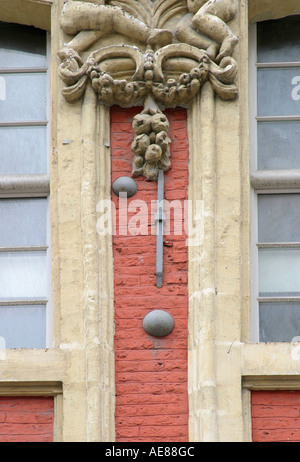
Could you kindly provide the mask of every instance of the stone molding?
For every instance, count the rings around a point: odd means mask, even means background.
[[[50,180],[49,175],[45,174],[29,174],[25,175],[1,175],[0,182],[0,197],[5,196],[3,197],[18,195],[16,196],[28,195],[29,191],[31,196],[38,195],[38,196],[43,195],[47,196],[50,191]]]
[[[244,388],[251,390],[264,390],[268,391],[273,390],[289,390],[293,391],[296,390],[300,390],[300,380],[298,375],[260,375],[250,375],[243,378],[242,383]]]
[[[62,382],[49,381],[38,382],[36,381],[20,382],[5,381],[0,383],[0,396],[55,396],[63,394],[62,387]]]
[[[116,103],[123,107],[142,105],[143,109],[133,123],[135,138],[132,148],[134,152],[134,169],[142,169],[140,173],[146,176],[147,166],[135,162],[139,157],[146,158],[137,151],[161,141],[165,156],[163,160],[168,164],[168,121],[160,118],[165,107],[180,105],[188,108],[188,115],[190,150],[190,175],[189,199],[202,199],[208,207],[204,224],[207,240],[196,247],[189,249],[189,397],[190,441],[212,441],[218,439],[217,383],[215,349],[215,267],[214,262],[215,242],[216,146],[218,138],[216,123],[217,117],[216,106],[233,113],[236,106],[219,100],[235,98],[237,91],[234,81],[238,67],[232,56],[233,49],[224,57],[219,57],[220,42],[201,35],[202,43],[194,41],[199,35],[197,30],[188,44],[182,40],[182,25],[189,17],[190,23],[195,14],[188,11],[186,1],[113,1],[108,6],[119,12],[116,8],[120,3],[129,15],[130,5],[136,6],[138,16],[143,14],[144,21],[138,20],[143,26],[140,35],[128,37],[113,28],[120,27],[114,23],[107,38],[101,35],[94,22],[95,29],[81,29],[76,17],[84,6],[94,11],[104,4],[69,0],[62,11],[60,23],[65,42],[58,54],[62,61],[59,68],[64,98],[74,92],[62,109],[65,117],[74,110],[81,122],[80,138],[82,147],[81,158],[83,163],[82,192],[82,228],[84,237],[85,321],[89,328],[86,335],[88,369],[86,398],[89,427],[87,431],[89,441],[113,441],[115,428],[114,414],[115,398],[114,375],[113,282],[113,265],[110,236],[95,237],[95,209],[98,201],[111,198],[109,142],[109,106]],[[200,75],[198,90],[193,94],[185,79],[191,73]],[[160,27],[165,30],[170,26],[172,33],[172,44],[158,39],[160,34],[156,33]],[[121,105],[114,94],[124,95],[126,87],[130,96]],[[150,3],[157,7],[157,16],[146,16]],[[153,118],[161,124],[161,130],[156,132],[151,124]],[[154,93],[163,88],[161,101]],[[155,173],[150,167],[151,179],[155,179]],[[234,2],[222,2],[223,8]],[[154,28],[157,42],[152,41]],[[141,118],[143,128],[139,134]],[[202,2],[203,6],[207,8],[208,2]],[[184,84],[179,93],[179,84]],[[146,136],[151,137],[149,145]]]
[[[59,74],[66,86],[62,90],[63,97],[69,102],[74,102],[83,95],[89,82],[97,95],[99,102],[107,106],[115,104],[125,107],[143,105],[144,109],[134,120],[135,137],[132,148],[135,153],[132,172],[134,176],[143,175],[149,180],[156,180],[159,170],[167,171],[170,167],[169,152],[170,141],[167,136],[168,122],[162,112],[165,107],[188,107],[200,91],[206,80],[210,82],[216,94],[224,100],[234,99],[238,93],[234,81],[237,71],[237,64],[231,55],[238,41],[226,23],[235,16],[237,8],[237,0],[210,1],[198,0],[157,1],[143,0],[138,3],[131,0],[94,0],[86,1],[68,0],[64,6],[61,17],[61,28],[65,33],[74,36],[58,53],[60,59]],[[101,46],[101,39],[108,34],[113,34],[113,45]],[[128,37],[135,43],[131,44],[123,43]],[[83,57],[91,47],[95,47],[88,55]]]

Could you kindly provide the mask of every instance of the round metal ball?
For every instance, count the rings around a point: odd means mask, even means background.
[[[175,325],[173,317],[167,312],[162,310],[153,310],[147,314],[144,318],[143,323],[143,327],[146,332],[150,335],[156,337],[161,337],[169,335],[172,331]]]
[[[118,197],[122,193],[127,193],[127,197],[130,197],[137,193],[137,184],[132,178],[124,176],[118,178],[114,181],[112,186],[114,194],[115,193]]]

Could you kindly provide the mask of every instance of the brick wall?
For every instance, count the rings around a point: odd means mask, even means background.
[[[49,397],[0,397],[0,442],[53,442],[53,398]]]
[[[251,401],[252,425],[252,438],[254,442],[300,442],[300,391],[256,391],[252,392]]]
[[[113,241],[115,297],[115,319],[116,389],[116,427],[117,441],[130,441],[173,442],[188,441],[187,353],[187,315],[188,307],[187,274],[188,258],[185,233],[175,234],[173,222],[174,214],[170,213],[170,234],[165,236],[164,255],[164,283],[161,289],[156,288],[156,236],[151,234],[151,201],[157,201],[157,183],[147,181],[142,177],[136,179],[138,190],[136,195],[128,199],[128,208],[135,201],[147,201],[149,225],[143,226],[146,209],[141,207],[128,213],[128,222],[139,214],[141,235],[122,235],[119,228],[118,213],[119,199],[112,195],[116,208],[117,229]],[[188,151],[186,110],[168,110],[167,114],[170,124],[169,136],[172,140],[171,151],[171,170],[165,174],[165,200],[180,200],[181,206],[187,197],[188,175]],[[123,109],[112,107],[111,114],[112,180],[124,175],[131,176],[133,154],[131,150],[131,144],[133,140],[132,119],[139,109]],[[161,338],[150,337],[143,329],[142,324],[144,316],[153,309],[164,309],[172,315],[175,321],[175,326],[171,335]]]

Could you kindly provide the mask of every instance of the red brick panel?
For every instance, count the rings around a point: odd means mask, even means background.
[[[53,442],[53,417],[54,411],[53,398],[49,397],[0,397],[0,442]]]
[[[136,179],[138,190],[136,195],[128,199],[128,222],[137,223],[138,230],[135,235],[119,228],[119,199],[112,193],[112,197],[116,208],[116,232],[113,238],[115,298],[115,327],[116,383],[116,425],[117,441],[122,442],[130,441],[173,442],[188,441],[187,352],[188,289],[187,284],[188,256],[183,220],[180,233],[175,233],[173,208],[170,214],[170,233],[165,237],[164,254],[164,271],[163,288],[156,288],[156,236],[151,234],[151,201],[157,200],[157,183],[147,181],[143,176]],[[179,201],[184,211],[184,202],[187,198],[188,176],[188,148],[186,110],[169,110],[167,114],[170,124],[169,136],[172,140],[171,151],[171,170],[165,174],[165,199],[169,201]],[[111,113],[112,181],[121,176],[131,176],[133,153],[130,148],[133,140],[132,118],[140,109],[122,109],[113,107]],[[167,311],[174,317],[175,328],[169,336],[158,338],[152,337],[143,330],[142,321],[146,314],[155,309],[162,309]]]
[[[300,442],[300,391],[256,391],[252,393],[251,401],[252,423],[252,436],[253,442]]]

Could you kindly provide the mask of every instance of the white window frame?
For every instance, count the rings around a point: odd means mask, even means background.
[[[51,254],[50,197],[50,178],[49,167],[50,137],[51,115],[50,92],[50,74],[51,46],[50,33],[45,30],[46,38],[46,58],[47,62],[46,67],[17,68],[2,69],[0,64],[0,73],[21,72],[43,72],[46,74],[47,84],[46,88],[47,94],[46,120],[34,122],[25,122],[0,123],[0,126],[30,126],[43,125],[47,127],[46,153],[47,159],[47,172],[43,174],[9,175],[0,175],[0,199],[13,198],[23,198],[38,197],[47,199],[47,246],[42,248],[26,248],[27,251],[32,250],[46,250],[47,254],[47,299],[42,301],[33,299],[29,301],[21,300],[17,302],[6,300],[0,301],[0,306],[10,306],[36,304],[45,305],[46,313],[46,332],[45,347],[50,348],[53,344],[53,324],[52,301]],[[15,250],[10,248],[0,248],[0,252]]]
[[[251,183],[252,188],[251,193],[251,254],[252,258],[251,265],[251,316],[250,341],[256,343],[260,342],[259,337],[259,307],[258,272],[258,199],[259,195],[264,194],[274,194],[295,193],[300,194],[300,170],[257,170],[257,120],[278,120],[278,117],[257,117],[257,69],[264,66],[264,62],[257,65],[257,26],[256,23],[249,26],[249,59],[250,125],[250,161]],[[266,67],[282,67],[279,65],[284,65],[284,67],[300,67],[300,59],[299,62],[288,63],[276,63],[274,64],[266,63]],[[300,116],[283,117],[279,120],[300,120]],[[293,243],[293,246],[300,248],[300,243]],[[292,297],[292,299],[300,302],[300,297]],[[273,301],[280,299],[280,297],[275,297]],[[283,300],[288,297],[282,297]]]

